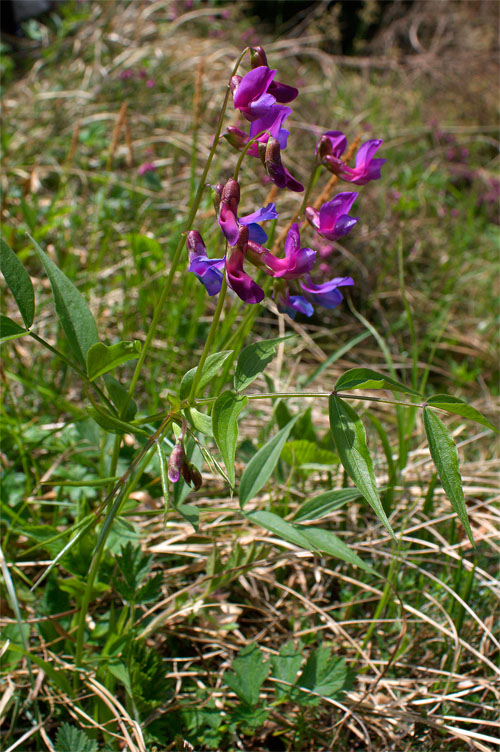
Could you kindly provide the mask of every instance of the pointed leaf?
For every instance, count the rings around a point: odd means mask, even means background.
[[[202,375],[198,387],[198,391],[211,381],[218,372],[227,358],[232,354],[233,350],[228,350],[215,353],[207,357],[202,370]],[[198,367],[194,367],[187,372],[182,379],[180,387],[180,399],[183,400],[189,396],[197,368]]]
[[[122,420],[100,406],[98,407],[89,407],[88,412],[93,419],[105,430],[111,433],[118,434],[132,434],[145,437],[148,437],[148,433],[139,427]]]
[[[3,238],[0,237],[0,268],[8,286],[14,297],[26,327],[30,328],[33,322],[35,307],[34,289],[30,277],[28,273],[16,254],[10,247]]]
[[[25,335],[29,333],[28,331],[6,316],[0,315],[0,342],[8,341],[9,340],[18,338]]]
[[[214,437],[225,464],[227,474],[231,486],[234,486],[235,480],[235,472],[234,465],[236,445],[238,436],[238,428],[237,419],[242,410],[248,402],[248,398],[237,394],[231,391],[224,391],[217,399],[214,405],[212,415],[212,424]]]
[[[52,288],[57,316],[75,355],[84,367],[87,353],[91,346],[98,342],[97,328],[94,319],[82,294],[40,247],[33,238],[29,236],[35,248],[37,254],[46,271]]]
[[[497,428],[489,421],[475,408],[469,405],[459,398],[444,394],[435,394],[427,400],[427,405],[444,410],[451,413],[459,415],[472,420],[499,433],[499,429]]]
[[[384,510],[377,490],[372,460],[367,445],[364,427],[361,420],[355,411],[346,402],[332,394],[329,399],[329,411],[331,432],[341,461],[348,475],[373,509],[390,534],[394,535]]]
[[[455,512],[458,516],[464,527],[471,543],[475,545],[468,518],[459,467],[458,454],[455,444],[447,428],[432,410],[424,407],[424,424],[431,456],[437,469],[442,484]]]
[[[237,391],[241,391],[247,387],[265,368],[272,360],[276,352],[276,345],[294,335],[287,335],[287,336],[268,340],[264,340],[250,344],[242,350],[239,356],[234,377],[234,386]]]
[[[274,513],[263,510],[258,510],[246,514],[247,519],[257,524],[281,538],[308,551],[313,552],[317,549],[309,541],[304,533],[305,528],[303,529],[299,526],[293,525]]]
[[[369,571],[371,568],[353,551],[339,538],[335,534],[328,530],[321,528],[300,526],[302,534],[312,547],[335,558],[342,560],[353,565]]]
[[[108,393],[121,418],[126,421],[130,421],[134,419],[137,411],[137,404],[132,398],[127,403],[127,398],[128,394],[126,389],[110,374],[105,374],[104,379]],[[127,407],[123,415],[123,408],[126,403]]]
[[[277,463],[284,445],[289,435],[292,428],[299,416],[297,415],[282,429],[271,439],[252,457],[243,474],[240,482],[239,495],[240,506],[242,507],[261,490],[272,473]]]
[[[209,436],[213,436],[212,418],[208,415],[199,411],[194,408],[189,408],[184,411],[185,416],[191,423],[195,429],[204,434]]]
[[[108,346],[99,342],[91,346],[87,353],[86,359],[87,373],[91,381],[125,362],[136,358],[140,355],[141,349],[141,344],[138,339],[133,341],[121,341],[111,346]]]
[[[293,518],[295,522],[318,519],[323,517],[347,503],[361,497],[360,491],[356,488],[344,488],[325,492],[304,503],[298,510]]]
[[[286,685],[289,684],[294,684],[298,673],[300,669],[303,658],[301,651],[295,647],[292,641],[291,641],[280,647],[279,655],[271,655],[272,675],[273,678],[286,682],[287,684],[276,684],[277,696],[281,697],[289,695],[292,688]]]
[[[367,368],[355,368],[349,370],[339,377],[335,385],[335,392],[353,389],[383,389],[405,393],[421,397],[420,393],[404,385],[388,376]]]
[[[347,668],[344,659],[331,654],[330,648],[323,646],[312,652],[297,683],[299,687],[305,688],[325,697],[333,697],[344,688],[348,678]]]

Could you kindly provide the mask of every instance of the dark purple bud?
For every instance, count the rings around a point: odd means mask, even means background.
[[[168,478],[173,484],[178,482],[183,464],[184,451],[182,443],[178,442],[173,448],[168,461]]]
[[[222,189],[221,198],[222,203],[226,204],[235,214],[239,205],[240,197],[240,187],[238,182],[232,178],[230,178]]]
[[[347,140],[344,134],[338,131],[329,131],[322,134],[322,135],[317,143],[315,153],[322,160],[329,156],[336,158],[338,161],[347,147]]]
[[[184,459],[182,463],[181,470],[182,476],[185,482],[189,485],[193,485],[195,491],[199,490],[202,484],[202,478],[201,474],[194,464]]]
[[[255,46],[257,47],[252,47],[250,52],[251,56],[251,67],[254,68],[261,66],[268,66],[266,54],[261,46]]]

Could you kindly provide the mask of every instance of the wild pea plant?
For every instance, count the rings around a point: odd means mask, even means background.
[[[51,284],[56,313],[71,350],[70,357],[40,337],[35,328],[35,293],[29,274],[13,250],[1,240],[1,268],[25,325],[1,316],[1,341],[29,336],[71,368],[77,382],[82,384],[90,416],[105,434],[114,435],[109,471],[95,486],[101,495],[95,509],[84,508],[74,525],[57,535],[57,552],[35,585],[39,586],[55,569],[80,556],[82,565],[68,591],[76,605],[64,647],[75,659],[72,681],[55,676],[66,694],[76,698],[92,672],[113,692],[117,682],[123,684],[131,714],[142,723],[155,706],[148,694],[162,683],[162,669],[136,637],[154,632],[154,623],[136,625],[137,606],[159,598],[161,576],[149,577],[150,558],[128,544],[114,558],[109,555],[110,534],[127,524],[124,515],[130,495],[155,457],[159,463],[167,521],[173,509],[197,530],[204,525],[189,494],[202,488],[202,461],[219,474],[238,497],[241,514],[252,523],[307,551],[325,554],[373,572],[372,567],[330,530],[312,524],[342,504],[361,497],[371,507],[392,538],[396,537],[390,522],[395,488],[404,468],[417,409],[422,411],[431,455],[451,505],[472,541],[454,441],[437,411],[453,413],[494,428],[479,412],[459,399],[443,393],[424,398],[425,377],[419,382],[415,364],[410,387],[400,381],[391,363],[389,375],[367,367],[351,369],[340,376],[329,393],[270,391],[264,394],[247,392],[256,377],[264,371],[287,336],[245,345],[261,303],[267,300],[282,315],[312,317],[315,307],[333,309],[343,302],[342,289],[356,284],[350,275],[324,280],[317,246],[325,240],[332,244],[352,231],[360,219],[350,215],[359,192],[338,190],[340,184],[361,187],[379,178],[385,160],[376,156],[383,141],[355,139],[350,145],[341,131],[326,131],[317,142],[305,188],[282,163],[289,136],[285,124],[299,90],[277,80],[261,47],[246,48],[237,60],[225,94],[211,148],[143,343],[137,340],[106,344],[81,293],[33,239],[34,248]],[[293,399],[312,396],[328,405],[331,432],[339,459],[355,488],[333,488],[306,501],[291,520],[273,510],[250,505],[273,475],[288,440],[304,415],[289,415],[276,433],[254,454],[238,479],[234,470],[240,417],[252,401]],[[199,362],[183,376],[176,395],[160,413],[148,414],[148,405],[141,404],[140,385],[160,321],[168,316],[168,303],[176,273],[193,273],[217,303]],[[263,663],[259,647],[251,644],[235,661],[225,681],[242,703],[238,722],[254,729],[264,722],[267,710],[259,704],[259,689],[270,674],[279,684],[282,698],[304,703],[303,688],[333,696],[347,687],[347,677],[328,653],[318,651],[300,672],[301,657],[290,644],[271,664]],[[397,411],[400,445],[396,460],[388,451],[389,481],[382,494],[378,488],[363,423],[349,400],[392,404]],[[110,577],[127,607],[110,618],[109,637],[102,643],[94,638],[88,616]],[[245,208],[245,167],[258,159],[273,186],[265,206]],[[207,190],[214,195],[218,240],[205,243],[197,215]],[[276,234],[280,189],[304,195],[295,216],[285,218],[280,234]],[[24,630],[13,581],[2,559],[7,588],[23,638],[24,655],[30,656],[30,645]],[[232,160],[233,173],[224,183],[209,171],[218,150],[226,150],[226,165]],[[134,437],[139,447],[124,473],[118,472],[126,435]],[[246,130],[230,125],[223,130],[231,97],[233,105],[250,124]],[[137,360],[129,385],[124,384],[111,372],[130,360]],[[229,326],[226,350],[215,351],[221,326]],[[313,199],[316,186],[326,170],[332,174],[323,190]],[[248,307],[237,324],[233,313],[238,298]],[[325,688],[316,681],[312,664],[324,667]],[[380,612],[391,595],[390,578],[379,606]],[[126,655],[126,668],[110,661],[110,656]],[[244,76],[238,72],[248,54],[251,68]],[[234,566],[252,565],[242,557],[235,557]],[[107,717],[104,706],[96,713],[102,721]],[[384,390],[385,397],[372,396],[373,390]],[[212,437],[220,454],[212,453]],[[268,222],[269,236],[260,224]]]

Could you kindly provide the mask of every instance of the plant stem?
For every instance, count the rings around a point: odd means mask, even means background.
[[[189,402],[193,402],[195,398],[199,383],[201,378],[203,366],[210,352],[216,333],[218,324],[223,308],[227,287],[226,275],[224,275],[215,313],[214,314],[207,339],[202,352],[193,381],[189,397]]]

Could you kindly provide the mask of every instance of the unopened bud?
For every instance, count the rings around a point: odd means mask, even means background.
[[[182,443],[177,443],[173,448],[168,461],[168,478],[173,483],[177,483],[179,479],[181,470],[184,463],[184,451]]]
[[[240,199],[240,187],[238,182],[232,178],[230,178],[225,185],[222,191],[221,200],[226,204],[233,210],[235,211],[238,207]]]
[[[192,485],[195,491],[199,490],[202,484],[202,477],[200,472],[193,463],[186,460],[184,460],[182,464],[181,470],[182,476],[184,480],[188,485]]]
[[[248,136],[240,129],[234,126],[228,126],[223,136],[229,143],[230,145],[239,150],[243,148],[246,144],[248,140]]]
[[[281,151],[279,141],[273,137],[270,137],[266,145],[265,158],[265,167],[268,174],[271,179],[279,188],[284,188],[287,182],[286,175],[281,160]]]
[[[268,66],[266,54],[261,46],[255,46],[257,47],[252,47],[250,52],[251,58],[251,67],[254,68],[261,66]]]

